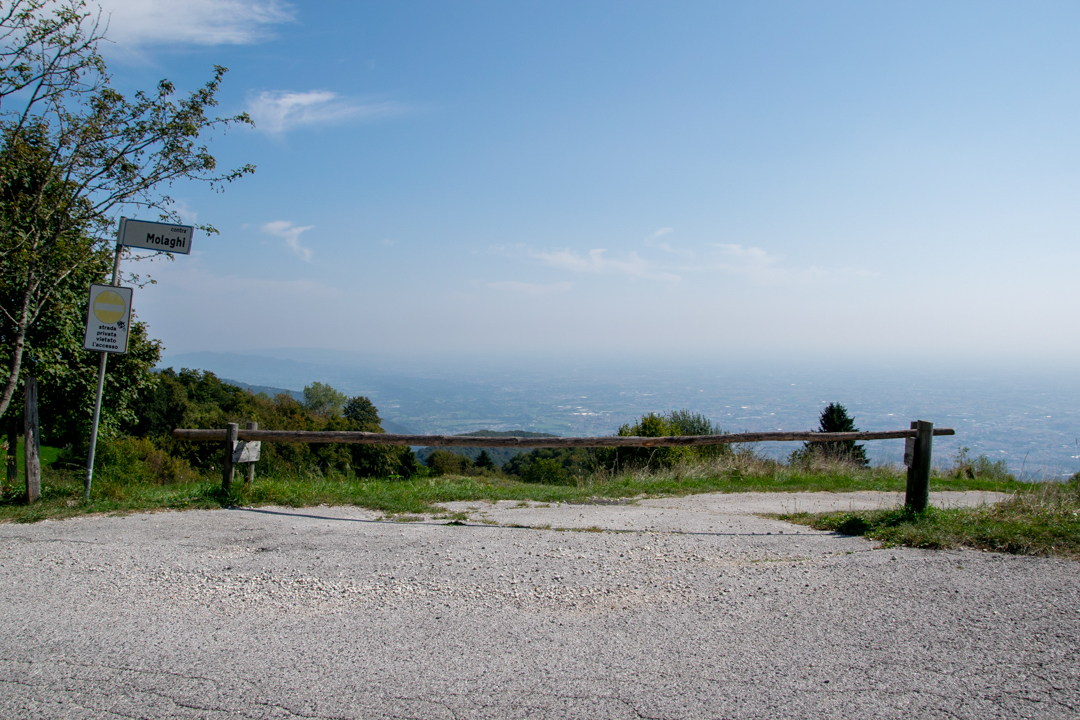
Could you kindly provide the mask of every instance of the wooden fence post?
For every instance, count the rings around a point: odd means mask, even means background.
[[[24,384],[25,409],[24,414],[24,456],[26,479],[27,502],[35,502],[40,498],[41,486],[40,450],[36,377],[27,377]]]
[[[932,463],[932,451],[933,423],[919,420],[911,423],[911,428],[917,431],[911,463],[908,469],[905,506],[910,509],[917,512],[921,512],[926,509],[929,501],[929,482]]]
[[[17,454],[18,424],[13,411],[9,422],[8,435],[8,450],[6,464],[6,471],[7,483],[10,488],[14,488],[17,482]]]
[[[255,475],[255,462],[248,462],[246,469],[246,485],[252,488]],[[258,430],[258,422],[246,422],[246,429],[251,430]]]
[[[223,466],[223,472],[222,489],[227,493],[231,491],[234,474],[233,454],[238,438],[238,429],[239,427],[237,423],[227,423],[225,446],[225,456]]]

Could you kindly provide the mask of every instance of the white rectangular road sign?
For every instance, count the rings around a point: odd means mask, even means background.
[[[194,230],[193,226],[141,221],[121,218],[118,236],[120,244],[129,247],[141,248],[183,254],[190,254]]]
[[[132,296],[132,288],[119,287],[95,284],[90,287],[89,309],[84,340],[84,349],[101,352],[122,354],[127,352]]]

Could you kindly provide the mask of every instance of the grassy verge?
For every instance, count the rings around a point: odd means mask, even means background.
[[[296,507],[320,505],[355,505],[380,511],[389,516],[441,512],[433,505],[454,501],[501,500],[584,503],[600,499],[667,496],[714,492],[775,492],[818,491],[841,492],[865,490],[902,491],[906,480],[902,472],[892,468],[856,468],[839,464],[815,467],[795,467],[747,456],[653,472],[600,473],[582,478],[572,485],[527,484],[501,475],[417,477],[403,480],[362,479],[322,474],[258,477],[250,489],[238,478],[230,495],[222,492],[218,477],[198,477],[180,482],[164,483],[135,481],[107,468],[97,473],[90,502],[82,501],[82,473],[45,468],[41,501],[28,506],[19,488],[6,488],[0,499],[0,521],[31,522],[86,514],[227,507],[231,505],[276,505]],[[992,490],[1014,492],[1026,486],[1011,480],[968,478],[952,479],[934,478],[932,490]]]
[[[902,508],[872,511],[780,515],[775,517],[820,529],[874,538],[889,546],[903,545],[924,548],[972,548],[1017,554],[1080,558],[1080,480],[1067,483],[1041,483],[1029,485],[1014,493],[1011,499],[993,506],[965,509],[929,509],[922,513],[911,513]]]

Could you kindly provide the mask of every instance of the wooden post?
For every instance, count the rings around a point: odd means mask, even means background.
[[[246,485],[252,488],[255,475],[255,462],[248,462],[246,469]],[[246,429],[251,430],[258,430],[258,422],[246,422]]]
[[[223,473],[222,489],[227,493],[231,491],[234,474],[233,453],[238,437],[238,431],[239,427],[237,423],[228,423],[226,433]]]
[[[24,414],[24,447],[27,501],[34,502],[40,498],[41,486],[40,449],[36,377],[27,377],[24,384],[25,409]]]
[[[8,450],[6,464],[6,474],[8,487],[14,488],[17,482],[17,446],[19,427],[14,411],[12,411],[8,431]]]
[[[918,432],[914,445],[914,451],[911,464],[908,469],[905,506],[910,509],[917,512],[925,511],[929,501],[929,482],[932,463],[932,451],[933,423],[919,420],[911,423],[911,427]]]

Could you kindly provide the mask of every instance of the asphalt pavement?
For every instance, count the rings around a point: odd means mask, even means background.
[[[839,536],[760,517],[754,513],[869,507],[897,501],[894,496],[813,494],[698,495],[611,505],[455,504],[447,510],[466,514],[465,525],[431,517],[408,522],[384,522],[376,512],[344,507],[230,509],[79,518],[0,528],[0,718],[1080,718],[1080,563],[961,550],[879,549],[865,539]],[[933,498],[940,505],[993,502],[996,496],[960,494]]]

